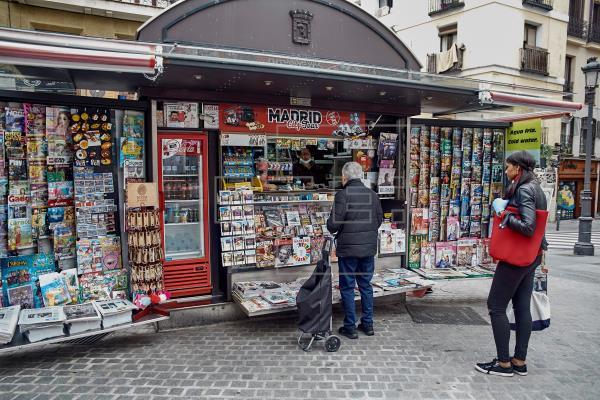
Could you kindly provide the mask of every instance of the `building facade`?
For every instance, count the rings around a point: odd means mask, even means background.
[[[409,0],[351,0],[386,24],[410,47],[426,72],[488,81],[490,86],[481,88],[509,92],[514,92],[582,103],[585,102],[584,76],[581,69],[589,57],[600,56],[600,3],[593,0],[512,0],[495,1],[487,0],[430,0],[417,6]],[[571,163],[585,156],[584,142],[587,111],[587,106],[569,118],[543,120],[543,143],[554,148],[556,144],[561,143],[562,159]],[[458,112],[459,118],[484,119],[502,115],[502,112]],[[600,125],[595,123],[593,155],[600,158]],[[583,185],[583,172],[572,185],[576,187],[578,197]],[[533,109],[511,107],[510,113],[527,113]],[[594,107],[594,120],[600,119],[600,108]],[[593,193],[597,192],[597,182],[593,182]],[[600,208],[595,194],[596,212]]]
[[[175,1],[171,0],[96,0],[92,1],[80,0],[63,1],[59,0],[0,0],[0,26],[12,28],[81,35],[115,39],[133,39],[139,26],[148,19],[158,14]]]

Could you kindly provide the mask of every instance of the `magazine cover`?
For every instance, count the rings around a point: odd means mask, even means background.
[[[27,181],[27,161],[24,159],[13,158],[9,158],[9,182]]]
[[[292,257],[293,253],[293,244],[292,239],[276,239],[274,245],[276,249],[275,267],[281,267],[285,266],[294,265]]]
[[[53,233],[54,245],[54,254],[56,259],[59,260],[75,257],[76,253],[76,245],[75,228],[71,225],[59,224],[54,227]]]
[[[383,255],[386,254],[392,254],[396,252],[396,245],[394,239],[394,233],[390,230],[381,230],[379,237],[380,242],[379,249],[379,253]]]
[[[6,132],[17,132],[24,133],[24,110],[19,107],[7,107],[5,113],[5,128]]]
[[[77,270],[76,268],[66,269],[59,272],[64,276],[68,291],[71,298],[71,303],[73,304],[78,303],[79,299],[79,284]]]
[[[427,235],[429,226],[429,210],[426,208],[416,208],[411,210],[411,235]]]
[[[439,242],[435,244],[436,248],[435,267],[437,268],[451,268],[452,266],[456,266],[456,242]]]
[[[123,136],[131,138],[144,138],[144,113],[138,111],[124,110],[123,125]]]
[[[298,211],[287,211],[286,214],[287,225],[290,226],[301,226],[300,217]]]
[[[46,107],[46,122],[47,152],[47,160],[48,164],[69,164],[72,160],[72,150],[69,131],[70,119],[70,113],[68,108],[58,107]]]
[[[63,305],[71,302],[71,298],[64,275],[56,272],[45,274],[39,276],[39,282],[44,304],[46,307]]]
[[[302,265],[310,263],[311,243],[310,237],[293,237],[293,253],[291,259],[292,265]]]
[[[311,250],[310,254],[311,258],[311,263],[316,263],[321,260],[322,256],[322,252],[324,244],[324,238],[322,237],[311,237]]]
[[[31,226],[30,218],[20,218],[16,219],[8,219],[8,249],[13,250],[24,249],[33,247],[32,227]]]
[[[198,103],[189,103],[181,102],[179,103],[164,103],[164,114],[166,122],[166,127],[175,128],[198,128],[199,123],[198,114]]]
[[[490,242],[490,238],[479,239],[477,250],[477,256],[479,263],[483,266],[490,265],[494,263],[494,261],[490,255],[489,248]]]
[[[102,255],[102,270],[106,272],[106,271],[117,270],[122,268],[121,257],[121,252],[120,239],[117,237],[101,237],[100,240],[100,244]]]
[[[144,138],[121,137],[120,140],[119,155],[120,165],[121,167],[125,166],[127,161],[132,160],[144,160]]]
[[[447,241],[454,241],[458,239],[460,235],[460,222],[458,217],[456,216],[450,216],[448,217],[447,218]]]
[[[409,248],[408,265],[410,269],[416,269],[420,268],[421,254],[421,244],[423,240],[423,236],[415,236],[411,235],[409,240]]]
[[[352,150],[353,156],[353,161],[361,165],[363,172],[370,172],[375,165],[375,150],[360,150]]]
[[[110,276],[106,276],[99,272],[95,272],[93,273],[85,273],[81,275],[79,279],[81,294],[81,301],[104,300],[111,300],[111,294],[114,283]]]
[[[476,262],[477,254],[477,239],[465,238],[467,239],[461,239],[457,241],[457,264],[459,267],[470,266],[478,266],[479,262]]]
[[[37,308],[42,307],[43,303],[39,286],[39,276],[46,273],[54,272],[55,266],[53,256],[49,254],[40,253],[40,254],[2,258],[0,261],[4,302],[5,305],[15,305],[20,304],[22,308]]]
[[[77,268],[79,274],[84,274],[101,271],[102,269],[102,251],[100,245],[100,240],[98,239],[80,238],[76,243]]]
[[[395,168],[380,168],[378,178],[378,194],[393,194],[395,189],[394,184]]]
[[[48,206],[53,207],[71,205],[73,204],[73,200],[74,194],[73,187],[74,189],[73,181],[63,181],[61,182],[48,182]]]
[[[261,240],[257,241],[256,256],[257,266],[262,268],[271,267],[275,265],[274,240]]]
[[[431,242],[421,242],[421,268],[426,269],[431,269],[435,267],[435,243]]]
[[[49,226],[46,219],[47,209],[46,207],[32,207],[32,217],[31,221],[32,229],[32,237],[37,240],[38,239],[48,237],[50,236]]]
[[[378,150],[378,155],[380,159],[385,160],[390,160],[395,159],[397,150],[397,140],[386,140],[388,139],[381,140],[380,138]]]

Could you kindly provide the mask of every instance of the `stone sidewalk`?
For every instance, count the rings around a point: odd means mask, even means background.
[[[552,326],[548,331],[533,333],[529,356],[530,376],[507,378],[484,376],[473,369],[474,362],[490,360],[495,355],[490,325],[430,325],[414,323],[404,305],[376,305],[376,336],[344,341],[338,353],[326,353],[318,347],[311,353],[304,353],[295,346],[297,332],[293,315],[267,319],[249,320],[154,333],[147,330],[114,335],[94,345],[56,346],[30,352],[0,356],[0,399],[140,399],[344,399],[348,398],[431,399],[596,399],[600,390],[600,351],[600,321],[597,310],[600,299],[600,258],[577,258],[554,254],[547,262],[553,266],[549,286],[552,308]],[[468,306],[487,320],[485,304],[489,280],[440,283],[432,294],[423,299],[409,298],[406,303],[439,307]],[[335,313],[335,327],[341,322],[340,312]]]

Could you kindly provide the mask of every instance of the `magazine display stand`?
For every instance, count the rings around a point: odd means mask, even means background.
[[[236,282],[233,287],[232,296],[233,300],[240,305],[243,312],[249,317],[254,317],[297,310],[295,302],[298,291],[309,275],[290,282],[256,281]],[[374,298],[409,293],[416,297],[423,297],[428,289],[435,285],[433,281],[421,278],[417,273],[403,269],[388,269],[381,273],[375,274],[371,283],[374,291]],[[338,282],[336,278],[332,281],[333,299],[332,303],[337,304],[341,302]],[[356,299],[360,299],[357,294]]]
[[[493,261],[489,254],[489,244],[491,204],[494,199],[502,195],[503,183],[504,143],[506,124],[492,123],[477,123],[466,121],[446,121],[413,119],[408,133],[409,153],[407,157],[409,186],[406,190],[409,208],[408,227],[408,268],[428,279],[489,278],[493,275]]]

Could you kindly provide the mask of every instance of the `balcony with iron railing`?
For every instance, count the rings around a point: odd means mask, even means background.
[[[547,50],[545,49],[534,47],[525,47],[520,49],[521,57],[521,71],[543,75],[548,75],[548,62],[549,54]]]
[[[433,16],[433,15],[460,8],[464,7],[464,2],[459,0],[429,0],[429,16]]]
[[[448,74],[462,71],[465,46],[463,45],[457,48],[457,60],[452,67],[444,71],[438,71],[437,59],[439,53],[427,54],[427,72],[434,74],[440,73],[441,74]]]
[[[588,42],[599,43],[600,43],[600,21],[594,21],[589,24],[587,30],[587,38]]]
[[[587,23],[584,19],[575,17],[569,16],[568,29],[568,35],[574,37],[582,39],[586,38],[587,27]]]
[[[553,0],[523,0],[521,4],[535,7],[540,8],[546,11],[551,11],[553,8]]]

